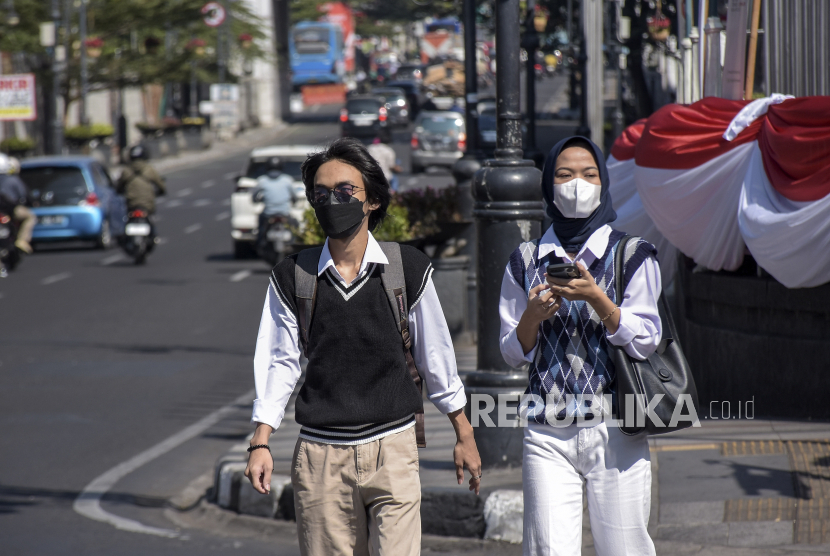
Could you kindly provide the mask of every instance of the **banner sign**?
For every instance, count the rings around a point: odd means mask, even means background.
[[[35,81],[35,74],[17,74],[13,75],[0,75],[0,121],[21,120],[35,120],[37,116]]]

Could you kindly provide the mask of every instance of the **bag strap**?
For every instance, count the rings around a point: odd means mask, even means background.
[[[393,242],[381,242],[380,246],[389,262],[382,270],[381,275],[382,283],[392,310],[398,330],[402,338],[404,353],[409,373],[418,390],[422,394],[423,383],[415,364],[411,351],[411,338],[408,326],[408,307],[406,293],[406,287],[400,248],[400,244]],[[426,447],[423,406],[415,414],[416,423],[415,427],[417,447],[421,448]]]
[[[317,271],[323,247],[317,247],[301,251],[298,255],[295,266],[295,284],[294,299],[297,306],[301,348],[307,358],[309,332],[316,302]]]

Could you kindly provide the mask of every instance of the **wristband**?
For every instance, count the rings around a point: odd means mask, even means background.
[[[253,445],[248,448],[247,447],[247,452],[251,452],[254,450],[262,448],[266,449],[270,452],[270,447],[266,444],[261,444],[257,445]]]

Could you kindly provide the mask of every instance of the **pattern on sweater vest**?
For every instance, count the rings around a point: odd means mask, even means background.
[[[606,337],[606,329],[599,316],[586,301],[569,301],[562,298],[560,308],[553,317],[541,323],[539,344],[534,361],[530,365],[527,403],[528,419],[543,424],[547,422],[545,416],[549,414],[559,420],[569,417],[585,417],[584,409],[593,407],[593,399],[611,392],[615,371],[610,344]],[[567,262],[552,252],[539,259],[539,239],[521,244],[511,255],[509,262],[512,276],[528,295],[531,289],[545,282],[546,269],[549,264]],[[612,230],[604,255],[595,260],[588,269],[598,285],[611,300],[616,300],[614,257],[619,240],[626,234]],[[624,255],[624,287],[645,259],[656,252],[653,246],[643,239],[629,242]]]

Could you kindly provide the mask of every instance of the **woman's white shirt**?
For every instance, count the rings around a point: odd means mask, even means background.
[[[632,358],[645,359],[658,348],[662,334],[662,327],[657,305],[662,290],[661,277],[658,261],[650,255],[633,275],[626,289],[623,301],[619,304],[620,322],[617,332],[613,334],[606,333],[606,337],[611,344],[622,347]],[[515,281],[508,263],[503,279],[499,307],[500,323],[500,348],[505,361],[513,367],[520,367],[534,360],[539,343],[538,333],[536,345],[526,355],[516,335],[516,328],[528,302],[527,294],[521,284]],[[552,252],[558,257],[570,262],[579,261],[587,268],[606,252],[612,228],[606,225],[593,232],[573,261],[566,253],[551,226],[540,240],[538,257],[541,258]]]

